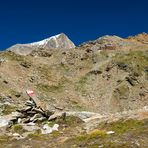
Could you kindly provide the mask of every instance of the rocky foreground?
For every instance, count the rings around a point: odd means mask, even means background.
[[[75,147],[106,147],[134,147],[138,147],[143,148],[148,147],[148,88],[148,35],[144,33],[136,36],[124,39],[116,36],[105,36],[93,41],[87,42],[77,47],[70,41],[66,35],[62,34],[42,41],[29,44],[21,44],[10,47],[8,50],[0,53],[0,139],[1,147],[50,147],[62,147],[66,148]],[[34,90],[35,95],[28,96],[26,93],[27,88]]]
[[[19,117],[17,121],[14,124],[14,120],[18,114],[11,113],[11,115],[0,118],[1,124],[1,132],[0,137],[1,147],[61,147],[65,148],[70,147],[128,147],[147,147],[148,143],[147,131],[148,127],[148,107],[144,107],[143,109],[138,110],[119,113],[114,114],[102,115],[96,113],[88,112],[65,112],[64,118],[60,115],[56,114],[53,119],[44,119],[38,116],[35,121],[25,122],[23,124]],[[13,117],[13,124],[11,122]],[[5,121],[9,121],[9,124]]]

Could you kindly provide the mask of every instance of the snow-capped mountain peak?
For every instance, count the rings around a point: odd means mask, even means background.
[[[41,46],[46,45],[48,41],[52,40],[52,39],[56,41],[57,39],[61,34],[56,35],[43,40],[36,42],[30,43],[30,45],[34,46],[38,45]]]
[[[26,44],[17,44],[7,49],[8,50],[13,52],[17,54],[23,55],[27,55],[31,53],[32,51],[36,50],[40,50],[41,48],[47,50],[47,51],[53,49],[68,49],[75,48],[75,46],[73,42],[63,33],[56,35],[40,41]]]
[[[31,46],[35,46],[43,48],[58,48],[56,49],[61,48],[68,49],[73,48],[75,47],[74,43],[63,33],[56,35],[40,41],[36,42],[30,43]]]

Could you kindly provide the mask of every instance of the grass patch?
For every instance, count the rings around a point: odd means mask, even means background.
[[[62,70],[66,71],[64,72],[69,72],[70,70],[70,69],[67,65],[61,64],[60,65]]]
[[[33,133],[28,134],[28,138],[38,138],[36,139],[41,138],[42,138],[43,135],[41,134],[41,130],[37,130]]]
[[[4,143],[9,142],[10,138],[9,136],[5,135],[1,136],[0,137],[0,143]]]
[[[55,138],[60,136],[60,132],[56,131],[55,131],[51,133],[52,137]]]
[[[95,130],[93,131],[88,134],[87,134],[89,139],[100,138],[98,137],[103,137],[103,138],[107,136],[106,132],[103,130]]]
[[[2,105],[1,109],[2,107],[2,114],[5,115],[11,114],[12,112],[16,111],[16,106],[14,106],[5,104],[3,105]]]
[[[127,121],[121,120],[119,120],[119,121],[107,124],[99,125],[99,128],[104,129],[110,131],[110,130],[112,131],[116,131],[114,132],[118,134],[122,134],[124,133],[132,130],[136,130],[141,129],[141,127],[145,124],[143,123],[145,122],[141,121],[131,119],[129,120],[125,120]]]
[[[23,128],[23,126],[19,124],[16,124],[11,127],[11,128],[13,132],[21,134],[25,132],[26,132]]]
[[[77,136],[69,139],[67,142],[70,142],[78,144],[78,145],[80,144],[84,145],[82,144],[86,144],[90,142],[99,138],[105,138],[107,135],[105,131],[101,130],[95,130],[87,134]]]
[[[86,93],[86,89],[85,88],[88,81],[88,76],[86,75],[84,76],[83,76],[78,80],[80,81],[76,82],[76,91],[83,92],[81,93]]]
[[[79,104],[79,102],[75,100],[70,100],[69,104],[70,103],[71,104],[71,108],[74,110],[78,111],[82,111],[85,110],[81,104]]]
[[[59,124],[60,125],[64,124],[65,126],[65,124],[70,127],[74,127],[81,124],[82,122],[83,124],[83,121],[77,117],[73,116],[68,116],[64,119],[66,120],[64,120],[60,118],[55,119],[57,120],[49,121],[45,121],[45,123],[46,123],[51,127],[55,124]]]
[[[112,148],[121,147],[123,148],[130,147],[132,143],[133,148],[135,146],[134,143],[131,142],[131,139],[127,140],[125,140],[125,138],[127,139],[127,136],[134,137],[132,138],[136,139],[140,136],[142,136],[146,137],[147,133],[147,121],[144,120],[140,121],[131,119],[129,120],[122,120],[111,123],[103,123],[99,124],[98,129],[95,130],[87,134],[80,135],[73,137],[64,142],[65,148],[68,144],[69,145],[72,147],[87,147],[94,148],[102,145],[103,147],[108,148]],[[115,134],[109,135],[106,134],[106,131],[115,131]]]
[[[129,95],[129,89],[128,85],[123,84],[121,85],[117,88],[116,87],[116,91],[114,91],[118,94],[113,94],[118,98],[119,96],[119,99],[128,99]]]
[[[83,106],[78,104],[76,104],[72,106],[72,109],[78,111],[84,111],[85,110]]]
[[[5,57],[7,59],[17,61],[22,61],[23,57],[19,55],[16,55],[15,53],[8,51],[9,52],[5,52],[1,53],[1,56]]]
[[[49,65],[39,65],[41,66],[37,67],[37,69],[42,78],[43,78],[47,80],[51,80],[53,77],[51,71],[53,70],[49,67],[47,66]]]
[[[10,92],[11,95],[17,97],[18,98],[22,96],[22,92],[18,92],[14,90],[11,89]]]
[[[66,119],[65,123],[69,126],[71,127],[76,126],[81,123],[82,123],[84,122],[80,119],[74,116],[67,116]]]
[[[50,92],[56,92],[59,91],[57,92],[62,91],[62,87],[63,88],[61,84],[57,85],[52,85],[50,86],[45,84],[39,83],[41,84],[37,84],[37,89],[41,90],[39,91]]]
[[[109,57],[109,51],[107,50],[102,50],[101,49],[100,54],[102,57],[102,58],[106,58],[105,59]]]
[[[113,62],[117,64],[117,65],[121,65],[119,64],[121,63],[128,66],[128,70],[131,74],[131,72],[133,73],[137,73],[138,75],[142,75],[142,71],[143,73],[146,66],[147,68],[148,62],[148,56],[147,51],[131,51],[129,52],[124,52],[120,53],[122,52],[116,54],[113,58]]]

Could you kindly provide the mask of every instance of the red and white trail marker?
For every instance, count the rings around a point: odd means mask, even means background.
[[[26,91],[27,95],[32,96],[34,95],[34,91],[30,89]]]

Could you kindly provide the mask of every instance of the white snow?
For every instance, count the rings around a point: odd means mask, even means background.
[[[62,34],[57,34],[59,35],[53,36],[51,37],[37,42],[29,43],[30,45],[35,46],[43,46],[43,47],[47,45],[45,44],[49,43],[47,42],[53,39],[55,40],[56,44],[56,49],[58,47],[57,40],[57,38]]]

